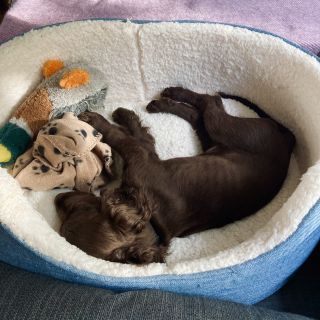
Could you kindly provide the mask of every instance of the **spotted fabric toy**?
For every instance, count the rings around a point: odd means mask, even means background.
[[[106,184],[108,178],[111,174],[111,169],[112,159],[111,148],[106,144],[101,142],[102,135],[90,125],[80,120],[72,113],[64,113],[62,119],[56,119],[51,121],[40,130],[36,140],[31,148],[18,158],[12,170],[12,174],[18,181],[21,187],[36,191],[45,191],[53,189],[65,188],[76,189],[80,191],[93,192]]]
[[[30,146],[33,139],[37,134],[40,128],[52,118],[56,117],[68,111],[78,114],[86,110],[95,110],[102,108],[106,93],[106,88],[103,73],[96,69],[79,63],[65,66],[63,62],[59,60],[50,60],[43,64],[42,72],[44,79],[40,85],[32,92],[16,110],[9,121],[0,130],[0,167],[4,167],[14,163],[18,156],[27,150]]]

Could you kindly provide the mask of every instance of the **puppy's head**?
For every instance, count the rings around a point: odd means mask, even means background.
[[[116,262],[140,264],[145,264],[153,262],[163,262],[166,250],[167,249],[157,244],[158,240],[156,234],[148,221],[148,215],[144,222],[141,218],[145,212],[141,212],[141,206],[137,205],[136,200],[126,192],[119,190],[109,192],[105,192],[100,199],[91,194],[82,192],[70,192],[57,195],[55,203],[58,214],[62,222],[60,233],[67,241],[76,246],[90,255],[110,261]]]

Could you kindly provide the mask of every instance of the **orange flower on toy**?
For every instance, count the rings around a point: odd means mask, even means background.
[[[64,68],[64,63],[60,60],[49,60],[45,62],[42,68],[42,71],[43,75],[46,79],[50,77],[57,72]]]
[[[89,81],[89,74],[86,70],[80,69],[74,69],[67,72],[65,73],[59,83],[60,87],[62,88],[69,89],[79,87],[79,86],[87,84]]]

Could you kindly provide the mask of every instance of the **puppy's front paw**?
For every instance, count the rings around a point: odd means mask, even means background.
[[[121,125],[125,125],[133,121],[139,121],[139,118],[134,111],[123,108],[118,108],[113,112],[112,116],[113,120],[117,123]]]
[[[91,120],[90,112],[83,112],[78,115],[78,119],[87,123],[90,124],[90,118]]]
[[[86,111],[87,112],[82,112],[82,113],[78,115],[78,119],[87,123],[91,125],[92,125],[99,120],[99,118],[103,117],[99,114],[94,112],[90,112]]]
[[[79,113],[78,119],[85,122],[89,124],[96,129],[96,130],[101,131],[107,126],[111,124],[101,115],[97,113],[93,112],[84,112],[80,114]]]

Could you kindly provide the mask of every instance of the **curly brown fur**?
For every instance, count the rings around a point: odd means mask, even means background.
[[[158,237],[148,222],[143,220],[131,197],[122,197],[120,199],[116,193],[106,199],[105,194],[100,198],[88,193],[76,191],[78,192],[72,192],[62,193],[56,196],[55,203],[58,214],[62,222],[60,234],[68,240],[72,244],[80,248],[87,253],[93,256],[111,261],[139,264],[144,264],[152,262],[163,262],[166,247],[158,243]]]
[[[232,117],[224,111],[221,97],[198,94],[182,88],[168,88],[163,91],[161,100],[151,102],[146,108],[150,113],[164,112],[174,114],[188,121],[197,133],[205,151],[198,156],[165,160],[160,160],[155,150],[153,138],[141,124],[139,118],[134,112],[121,108],[113,112],[113,118],[120,126],[113,125],[97,113],[83,113],[80,117],[103,134],[103,140],[120,154],[125,163],[121,186],[117,190],[106,190],[100,199],[88,194],[76,192],[59,195],[56,200],[56,206],[63,221],[60,233],[69,241],[88,253],[100,258],[112,261],[141,264],[164,261],[170,241],[173,237],[180,237],[211,228],[217,228],[250,215],[268,203],[278,192],[286,176],[291,154],[295,141],[291,132],[270,118],[253,119]]]

